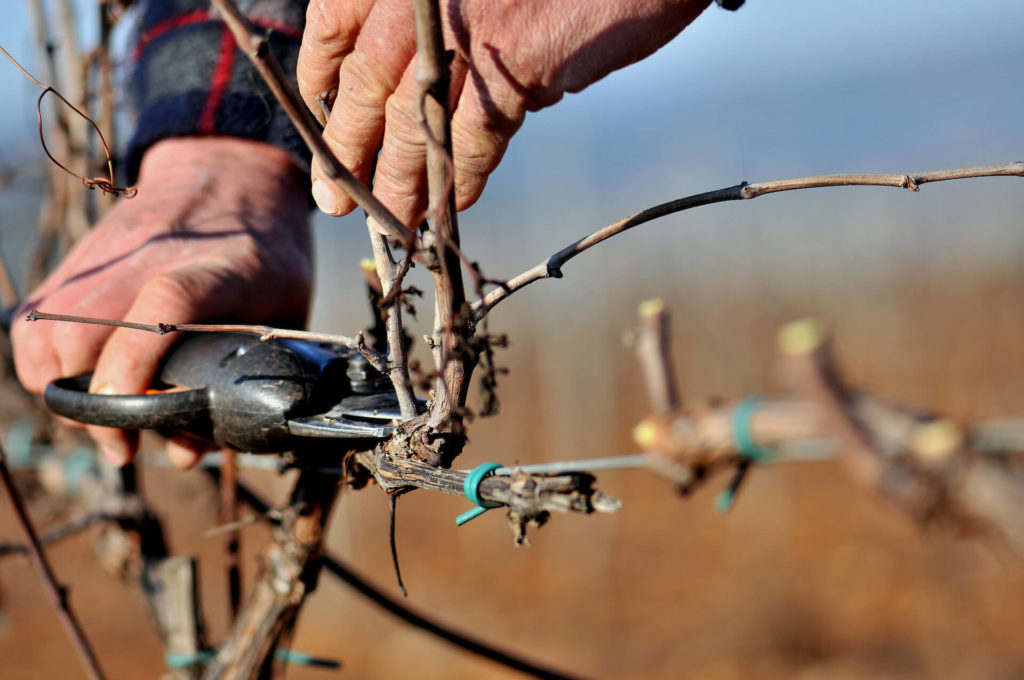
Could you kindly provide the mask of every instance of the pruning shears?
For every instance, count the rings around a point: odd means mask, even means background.
[[[388,380],[370,366],[362,355],[345,347],[287,339],[261,340],[253,335],[216,333],[191,336],[171,349],[158,375],[159,381],[144,395],[100,395],[87,392],[91,374],[56,380],[47,386],[44,397],[47,406],[55,413],[86,424],[129,429],[185,430],[224,447],[255,453],[290,452],[315,439],[361,440],[370,445],[393,434],[396,421],[401,417],[396,396]]]

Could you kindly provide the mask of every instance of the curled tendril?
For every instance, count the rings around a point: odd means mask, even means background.
[[[137,189],[133,187],[119,187],[114,184],[112,158],[106,141],[100,129],[92,119],[68,101],[63,95],[50,86],[44,88],[37,102],[37,114],[39,137],[44,152],[53,163],[69,174],[81,180],[89,189],[98,188],[105,194],[115,194],[127,198],[133,198],[137,193]],[[96,133],[102,145],[107,162],[108,176],[91,179],[78,174],[59,162],[50,152],[46,146],[41,108],[43,100],[48,93],[52,93],[74,112],[90,124]]]
[[[26,77],[43,90],[37,101],[37,117],[40,142],[44,152],[51,162],[69,174],[79,179],[90,189],[99,188],[103,194],[110,194],[119,195],[127,199],[133,198],[137,193],[137,189],[133,187],[117,187],[114,181],[113,164],[109,148],[105,138],[98,126],[93,120],[70,102],[59,92],[52,87],[44,85],[34,77],[0,45],[0,52],[10,60]],[[106,157],[108,176],[91,179],[78,174],[67,167],[59,161],[51,154],[46,145],[44,131],[41,104],[48,93],[53,93],[58,99],[92,127],[101,143]]]
[[[104,195],[109,194],[118,195],[124,198],[129,199],[134,198],[138,192],[138,188],[129,186],[123,187],[118,187],[113,185],[108,179],[103,177],[91,178],[82,177],[82,182],[90,189],[98,188]]]

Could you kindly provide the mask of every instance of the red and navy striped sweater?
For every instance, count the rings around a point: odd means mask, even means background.
[[[137,116],[137,123],[126,152],[126,168],[130,181],[136,179],[142,156],[149,146],[164,138],[197,135],[225,135],[270,143],[291,153],[299,163],[308,167],[310,156],[299,136],[246,57],[237,48],[233,37],[207,0],[147,0],[139,4],[139,28],[133,56],[134,65],[129,82],[129,94]],[[272,30],[270,48],[286,72],[294,78],[297,57],[304,23],[307,0],[239,0],[238,6],[255,24]]]

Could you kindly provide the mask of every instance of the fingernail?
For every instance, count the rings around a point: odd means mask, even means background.
[[[339,212],[338,202],[330,187],[324,182],[318,179],[314,179],[311,191],[315,202],[320,210],[329,215],[336,216]]]
[[[101,445],[101,451],[104,457],[112,464],[117,467],[123,467],[128,461],[128,455],[127,451],[120,447],[112,445]]]
[[[113,386],[108,383],[102,383],[100,384],[90,385],[89,392],[93,394],[112,395],[117,394]]]
[[[180,440],[177,441],[173,439],[168,441],[165,448],[168,458],[173,466],[178,469],[187,470],[195,466],[199,461],[203,454],[187,445],[182,444]]]

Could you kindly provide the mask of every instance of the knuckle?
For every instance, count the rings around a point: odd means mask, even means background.
[[[421,124],[408,111],[401,109],[396,104],[389,108],[387,123],[384,134],[384,150],[381,155],[380,164],[383,168],[396,174],[407,173],[414,173],[423,166],[426,156],[426,135]]]
[[[303,45],[308,42],[319,43],[334,42],[349,35],[353,27],[351,19],[340,14],[346,9],[342,5],[352,3],[340,3],[323,0],[314,0],[307,5],[306,14],[306,20],[303,38]]]
[[[453,126],[452,132],[453,138],[453,159],[456,176],[456,184],[460,174],[467,176],[485,175],[493,171],[501,157],[507,141],[501,134],[490,130],[482,126],[469,128],[462,126]]]
[[[393,213],[400,221],[411,229],[423,219],[427,206],[427,199],[424,191],[425,183],[418,186],[412,185],[401,187],[390,187],[383,189],[379,192],[379,198]]]
[[[383,108],[388,94],[392,89],[376,67],[366,59],[362,53],[356,52],[346,59],[339,76],[339,101],[342,106],[351,108],[353,113],[358,114],[361,110],[378,115]]]
[[[335,90],[338,82],[340,69],[347,51],[339,47],[318,43],[310,44],[303,42],[298,55],[296,66],[296,74],[297,82],[300,93],[309,105],[316,104],[317,98],[326,92],[331,92]]]
[[[422,119],[418,111],[409,107],[407,102],[398,95],[393,95],[386,101],[386,134],[389,141],[400,151],[422,154],[426,139]]]
[[[375,178],[375,193],[380,197],[386,197],[390,200],[401,199],[420,193],[425,186],[425,169],[422,164],[418,167],[412,167],[405,161],[392,158],[383,158]]]
[[[350,172],[365,184],[370,179],[375,158],[369,153],[371,144],[352,140],[352,129],[337,117],[333,115],[324,130],[323,139],[338,161]],[[322,168],[322,164],[317,159],[314,178],[320,179],[333,187],[333,180],[329,179],[329,174]]]
[[[95,344],[94,337],[103,336],[111,332],[110,328],[79,323],[61,323],[54,328],[50,339],[51,345],[58,355],[62,356],[81,351],[90,344]]]
[[[426,185],[425,168],[425,158],[421,155],[390,152],[382,154],[375,178],[375,193],[381,196],[386,196],[390,199],[402,198],[420,193]]]
[[[190,307],[190,303],[195,296],[199,285],[197,273],[191,270],[177,270],[160,274],[149,280],[141,289],[132,309],[149,318],[140,318],[139,321],[146,323],[171,322],[182,322],[177,318],[172,319],[167,316],[169,310],[179,310]]]

